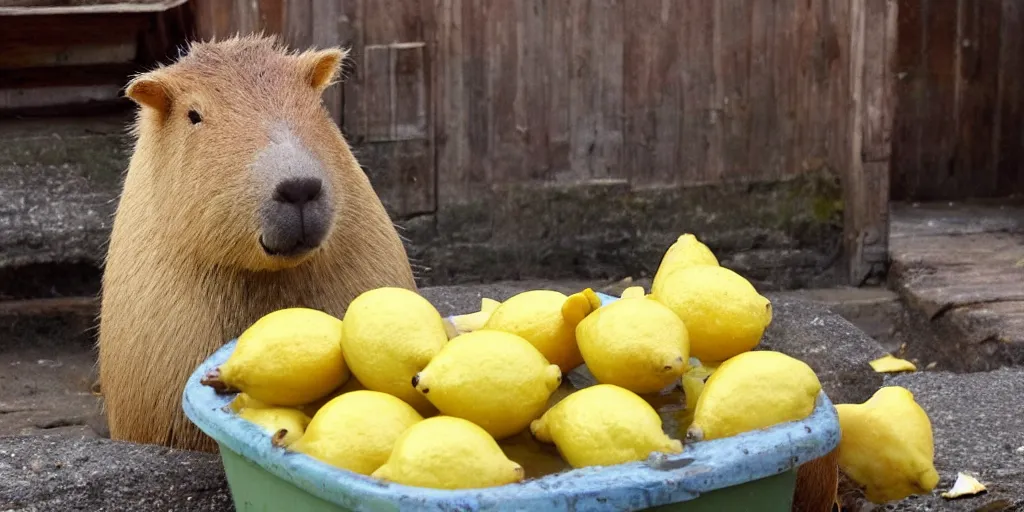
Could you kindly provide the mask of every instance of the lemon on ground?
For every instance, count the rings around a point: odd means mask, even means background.
[[[426,399],[410,386],[411,377],[424,368],[448,340],[444,321],[432,304],[416,292],[404,288],[384,287],[362,293],[350,305],[344,317],[342,344],[346,359],[353,374],[367,389],[391,394],[407,402],[423,414],[431,413],[433,408]]]
[[[539,441],[554,444],[569,464],[576,468],[588,466],[611,465],[646,459],[651,453],[678,453],[682,451],[682,443],[663,433],[661,418],[651,405],[633,392],[612,384],[598,384],[578,391],[565,398],[532,423],[530,427],[532,433]]]
[[[303,453],[327,464],[368,476],[386,461],[400,435],[423,418],[408,404],[390,394],[367,390],[357,390],[338,396],[323,406],[311,420],[303,436],[289,448],[294,451]]]
[[[342,354],[341,339],[343,322],[327,313],[307,308],[288,308],[273,312],[262,317],[240,335],[234,350],[227,360],[204,377],[201,382],[221,392],[239,390],[252,398],[270,405],[297,406],[319,399],[345,383],[350,374]]]
[[[685,324],[674,312],[656,301],[642,297],[620,299],[597,310],[588,316],[577,326],[576,335],[580,351],[587,366],[598,382],[616,385],[637,393],[652,393],[660,391],[678,380],[686,369],[689,356],[689,340]]]
[[[653,290],[651,297],[673,310],[683,321],[689,333],[691,355],[706,363],[721,362],[735,355],[755,348],[773,317],[770,301],[759,294],[747,280],[732,270],[718,266],[698,265],[675,269],[666,275],[660,289]]]
[[[719,262],[711,250],[692,234],[687,233],[678,237],[676,241],[668,248],[661,261],[652,282],[652,294],[661,290],[666,276],[676,269],[690,266],[703,265],[718,266]]]
[[[576,343],[575,330],[578,323],[589,313],[600,306],[600,301],[590,289],[568,296],[560,292],[551,290],[533,290],[520,293],[507,300],[494,310],[483,328],[515,334],[525,339],[540,351],[548,361],[559,366],[563,372],[568,372],[580,365],[583,361]]]
[[[932,427],[927,414],[914,399],[910,391],[900,386],[886,386],[876,391],[872,397],[862,404],[836,404],[841,431],[839,450],[839,465],[842,471],[865,490],[865,498],[877,504],[902,499],[910,495],[928,493],[937,485],[939,478],[933,463],[934,451]]]
[[[521,432],[544,411],[550,396],[561,382],[561,372],[557,365],[550,364],[537,349],[521,337],[505,332],[485,329],[461,335],[451,340],[424,369],[413,377],[412,385],[428,399],[441,413],[469,420],[485,429],[490,435],[499,440]]]
[[[374,472],[372,476],[384,480],[405,485],[442,489],[462,489],[492,487],[521,481],[525,475],[522,466],[508,459],[494,439],[481,427],[467,420],[449,416],[436,416],[419,422],[408,429],[399,437],[386,463]]]
[[[696,402],[693,421],[687,432],[687,439],[696,441],[722,438],[791,421],[804,419],[812,412],[822,385],[813,370],[805,363],[793,357],[774,351],[754,351],[740,354],[723,362],[707,379]]]
[[[267,408],[244,408],[237,414],[242,418],[261,427],[265,432],[273,438],[273,443],[277,446],[288,446],[303,436],[305,429],[310,421],[309,417],[300,410],[282,407],[271,407]]]

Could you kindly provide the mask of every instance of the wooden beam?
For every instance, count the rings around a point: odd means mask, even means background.
[[[108,63],[102,64],[24,68],[4,70],[4,77],[0,84],[0,89],[28,88],[52,86],[73,86],[115,84],[125,84],[130,76],[137,71],[139,66],[133,63]]]
[[[888,259],[888,230],[889,184],[895,80],[894,62],[896,51],[897,0],[850,0],[850,87],[849,154],[843,182],[844,208],[844,253],[849,283],[856,286],[876,283],[886,274]]]

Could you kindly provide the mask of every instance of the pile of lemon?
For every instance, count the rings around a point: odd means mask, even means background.
[[[619,299],[605,306],[590,288],[571,295],[549,290],[529,290],[502,302],[484,298],[479,312],[444,319],[426,299],[409,289],[381,288],[364,292],[352,302],[342,320],[309,308],[284,309],[264,316],[241,335],[230,358],[205,376],[203,383],[223,392],[239,392],[231,406],[240,416],[262,427],[274,445],[349,471],[401,484],[442,489],[478,488],[516,483],[529,476],[521,465],[508,458],[497,442],[525,432],[541,443],[553,444],[558,454],[572,467],[620,464],[683,451],[683,442],[664,433],[661,416],[647,398],[680,388],[693,418],[683,438],[688,442],[718,439],[810,416],[822,387],[814,371],[806,363],[776,351],[755,350],[772,319],[772,305],[744,277],[720,265],[712,251],[691,234],[684,234],[666,251],[648,294],[640,287],[628,288]],[[904,470],[917,472],[905,478],[907,488],[928,487],[918,477],[931,467],[931,433],[927,417],[908,395],[889,393],[874,402],[839,409],[845,436],[848,425],[856,425],[843,462],[851,476],[868,487],[884,473],[887,482]],[[890,449],[890,458],[856,456],[877,451],[857,444],[885,435],[898,440],[914,437],[915,447]],[[598,384],[558,396],[563,375],[585,365]],[[895,423],[887,410],[908,410]]]

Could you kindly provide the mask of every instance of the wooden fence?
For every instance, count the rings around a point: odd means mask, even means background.
[[[889,147],[892,105],[890,59],[895,47],[895,0],[787,0],[750,2],[746,0],[533,0],[505,1],[349,0],[338,2],[299,0],[195,0],[199,34],[203,39],[259,29],[281,34],[295,46],[339,44],[353,48],[354,65],[342,90],[330,102],[347,135],[362,149],[366,167],[389,169],[375,180],[386,202],[400,216],[415,215],[497,184],[523,182],[580,182],[609,179],[626,180],[636,187],[772,182],[823,170],[839,174],[844,185],[848,252],[857,275],[884,256]]]
[[[857,282],[885,262],[889,192],[896,199],[944,199],[1024,193],[1024,113],[1020,110],[1024,85],[1024,7],[1015,0],[188,0],[187,14],[144,18],[168,35],[179,29],[178,19],[194,23],[194,37],[205,39],[252,31],[276,32],[293,47],[340,45],[352,48],[346,82],[328,93],[327,105],[353,145],[390,210],[400,219],[435,212],[497,186],[516,184],[566,184],[617,181],[642,189],[788,182],[824,172],[841,181],[845,252],[851,280]],[[167,37],[142,46],[126,61],[137,67],[168,51]],[[0,84],[0,110],[27,97],[8,80]],[[180,0],[138,0],[138,4],[178,6]],[[112,82],[90,77],[89,86],[109,88]],[[24,18],[0,20],[13,28],[26,25]],[[37,87],[31,101],[55,97]],[[117,30],[91,30],[99,37]],[[17,72],[37,77],[40,69]],[[134,31],[120,39],[139,40]]]
[[[899,46],[896,71],[899,75],[893,167],[892,192],[894,198],[918,200],[953,199],[1002,196],[1012,193],[1024,194],[1024,2],[1017,0],[900,0]]]

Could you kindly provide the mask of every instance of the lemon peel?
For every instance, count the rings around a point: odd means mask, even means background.
[[[946,499],[953,499],[965,496],[973,496],[987,491],[986,487],[974,477],[964,472],[958,472],[956,481],[948,491],[941,493],[941,496]]]
[[[886,355],[886,356],[873,360],[869,363],[875,372],[882,373],[886,373],[910,371],[911,372],[916,371],[916,366],[911,362],[903,359],[897,358],[891,355]]]
[[[456,315],[448,318],[455,330],[455,335],[464,334],[482,329],[493,312],[501,303],[498,301],[488,298],[482,298],[481,303],[480,310],[476,312],[460,315]]]

